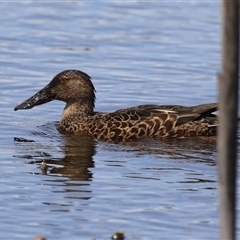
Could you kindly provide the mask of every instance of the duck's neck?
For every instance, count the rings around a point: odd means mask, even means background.
[[[93,105],[85,104],[78,102],[74,102],[70,103],[67,103],[64,109],[61,120],[62,121],[67,120],[65,119],[71,118],[75,116],[80,116],[85,117],[92,114],[94,106]]]

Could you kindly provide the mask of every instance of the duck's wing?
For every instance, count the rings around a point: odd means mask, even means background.
[[[193,123],[202,117],[207,116],[216,109],[216,105],[211,105],[205,106],[201,105],[194,107],[187,107],[176,105],[166,105],[162,106],[158,105],[142,105],[135,107],[122,109],[111,113],[97,113],[92,119],[94,123],[91,131],[95,137],[102,139],[114,141],[125,141],[142,137],[157,137],[155,136],[163,137],[168,136],[170,132],[175,132],[181,126],[185,126],[189,123]]]
[[[175,124],[178,125],[184,124],[191,121],[198,120],[202,118],[216,116],[211,113],[217,111],[217,103],[211,103],[209,104],[205,104],[189,107],[177,105],[140,105],[136,107],[122,109],[117,111],[110,114],[110,116],[119,120],[126,121],[143,121],[153,119],[153,118],[162,120],[162,124],[169,118],[176,121]]]

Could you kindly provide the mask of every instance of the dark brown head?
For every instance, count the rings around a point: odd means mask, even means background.
[[[54,77],[50,83],[37,93],[19,105],[14,108],[15,111],[19,109],[30,109],[35,106],[43,104],[49,102],[53,100],[60,100],[66,102],[67,104],[71,104],[77,102],[80,104],[84,105],[90,110],[88,111],[93,111],[95,102],[95,89],[91,81],[90,76],[83,72],[78,70],[65,70]]]

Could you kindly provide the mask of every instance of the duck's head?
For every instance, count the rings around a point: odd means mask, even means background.
[[[77,70],[65,70],[54,77],[51,82],[47,85],[41,90],[34,95],[23,102],[14,108],[15,111],[21,109],[30,109],[35,106],[43,104],[49,102],[53,100],[60,100],[65,102],[69,105],[76,102],[80,104],[88,106],[89,111],[93,111],[95,100],[95,90],[90,77],[85,73],[81,71]]]

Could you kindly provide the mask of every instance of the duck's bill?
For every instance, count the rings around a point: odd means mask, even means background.
[[[54,95],[51,92],[48,86],[45,87],[37,93],[20,104],[15,107],[14,110],[16,111],[20,109],[30,109],[34,107],[35,106],[39,105],[52,101],[54,99]]]

